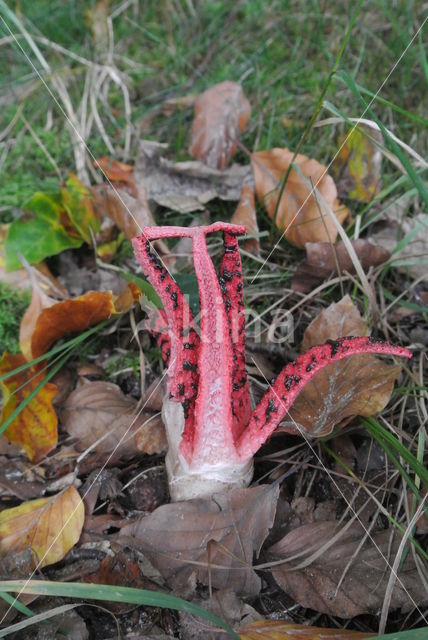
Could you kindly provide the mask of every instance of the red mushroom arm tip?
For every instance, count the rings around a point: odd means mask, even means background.
[[[323,368],[331,363],[353,355],[368,353],[392,355],[410,358],[412,354],[408,349],[379,341],[369,337],[345,337],[325,344],[311,348],[294,362],[286,365],[271,387],[265,394],[253,413],[248,426],[237,443],[237,451],[242,461],[253,456],[274,431],[306,384]]]

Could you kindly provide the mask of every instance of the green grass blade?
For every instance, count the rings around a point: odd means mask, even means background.
[[[228,632],[233,637],[239,640],[239,637],[228,624],[215,615],[192,603],[175,596],[142,589],[105,585],[55,582],[32,580],[27,581],[23,580],[0,581],[0,590],[5,592],[22,593],[50,596],[77,598],[88,600],[99,600],[128,603],[132,604],[166,608],[185,612],[205,619]]]
[[[33,614],[31,617],[0,630],[0,638],[3,638],[13,633],[27,628],[32,625],[39,623],[43,623],[47,620],[58,615],[61,615],[82,605],[80,602],[75,604],[62,605],[38,614]],[[13,604],[14,597],[9,596]]]

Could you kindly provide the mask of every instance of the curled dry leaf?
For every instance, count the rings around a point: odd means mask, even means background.
[[[237,207],[230,221],[232,224],[243,225],[246,227],[246,234],[258,234],[259,230],[257,221],[254,191],[254,187],[248,183],[244,183],[242,189],[241,197]],[[249,252],[258,253],[260,249],[259,241],[257,237],[244,240],[243,247]]]
[[[225,169],[236,150],[239,137],[249,121],[251,110],[250,104],[245,96],[240,84],[232,81],[226,81],[215,85],[199,95],[194,104],[194,113],[189,150],[194,157],[212,168],[221,170]]]
[[[143,186],[138,187],[136,197],[132,196],[123,190],[113,189],[109,184],[102,184],[92,187],[95,209],[100,217],[107,215],[120,230],[124,232],[126,238],[130,240],[141,233],[144,226],[154,226],[156,223],[150,210],[144,188]]]
[[[66,554],[78,541],[82,530],[84,519],[84,507],[80,495],[74,487],[70,487],[66,490],[55,496],[24,502],[20,506],[3,510],[0,514],[0,554],[5,555],[29,549],[35,554],[41,568],[61,560]]]
[[[214,588],[232,588],[238,595],[253,596],[258,594],[261,584],[260,579],[251,567],[254,552],[258,555],[274,519],[278,494],[278,486],[262,486],[246,489],[238,489],[204,499],[195,499],[161,506],[148,516],[140,518],[137,522],[122,528],[120,536],[128,544],[131,537],[134,544],[160,572],[171,588],[186,589],[197,580],[205,584],[211,583]]]
[[[145,188],[150,205],[154,202],[163,207],[183,213],[199,210],[204,210],[206,203],[213,199],[218,198],[228,201],[239,201],[244,180],[249,178],[251,171],[250,167],[235,164],[223,171],[210,168],[198,161],[174,163],[161,156],[167,145],[141,139],[135,170],[136,182]]]
[[[39,317],[43,310],[48,308],[57,303],[57,300],[51,297],[44,292],[39,283],[35,278],[33,278],[32,287],[32,296],[30,304],[26,310],[21,320],[19,336],[19,343],[21,351],[24,356],[28,361],[32,360],[32,356],[31,343],[33,334]]]
[[[107,455],[117,449],[116,459],[125,459],[135,456],[137,452],[149,454],[162,453],[166,450],[166,438],[163,425],[160,417],[138,411],[137,402],[134,398],[125,395],[117,385],[102,381],[98,381],[85,384],[73,391],[61,407],[60,411],[61,423],[68,433],[77,440],[76,447],[79,451],[83,451],[96,443],[95,451],[100,454]]]
[[[134,171],[133,166],[126,164],[114,159],[110,159],[107,155],[95,160],[94,164],[95,168],[100,168],[110,181],[128,183],[133,190],[135,184],[133,172]]]
[[[349,214],[348,208],[338,202],[336,185],[324,166],[315,160],[298,153],[294,161],[304,178],[291,168],[286,185],[277,209],[275,224],[284,234],[287,240],[298,247],[303,248],[307,242],[336,242],[337,230],[328,210],[331,209],[341,224]],[[270,150],[254,152],[251,157],[255,180],[257,198],[264,204],[270,218],[274,217],[282,180],[289,167],[294,154],[286,148],[275,148]],[[318,195],[311,193],[312,185],[316,187]]]
[[[362,639],[373,637],[373,633],[365,633],[339,628],[323,628],[272,620],[258,620],[245,625],[238,630],[239,637],[243,640],[345,640],[364,640]]]
[[[354,273],[355,269],[346,247],[342,240],[335,245],[328,242],[305,243],[306,259],[298,267],[292,281],[292,289],[303,293],[307,293],[334,274],[345,272]],[[367,271],[370,267],[382,264],[389,259],[390,253],[387,249],[373,244],[365,239],[352,240],[352,245],[363,269]]]
[[[57,445],[57,418],[52,401],[58,389],[54,384],[47,382],[12,422],[4,433],[9,440],[23,448],[31,461],[36,463],[40,460]],[[2,424],[27,397],[44,378],[44,374],[38,371],[36,367],[29,367],[24,370],[11,376],[0,382],[0,386],[3,394],[3,407],[1,417]],[[14,355],[5,352],[0,361],[0,375],[11,372],[27,362],[22,354]]]
[[[304,388],[295,401],[289,413],[290,421],[285,422],[286,430],[294,432],[303,432],[313,436],[328,435],[336,425],[349,421],[355,415],[371,416],[381,411],[389,401],[395,382],[401,371],[401,365],[391,365],[377,359],[374,355],[364,354],[331,364],[321,371]],[[307,327],[302,344],[302,352],[315,345],[344,336],[366,334],[367,330],[365,322],[347,294],[339,303],[330,305]]]
[[[387,562],[392,565],[402,538],[397,530],[390,529],[374,532],[364,541],[364,529],[357,523],[351,524],[338,538],[334,539],[343,525],[328,521],[304,525],[289,533],[269,550],[269,555],[273,560],[286,559],[298,555],[297,559],[272,567],[272,573],[276,581],[283,590],[302,606],[334,616],[349,618],[365,613],[376,613],[382,605],[390,572]],[[428,595],[422,586],[412,553],[409,553],[400,568],[391,599],[391,610],[400,608],[405,612],[413,609],[416,603],[422,608],[428,604]],[[321,548],[331,542],[326,550]]]
[[[338,137],[337,146],[339,152],[332,163],[332,173],[336,179],[340,196],[361,202],[370,202],[379,191],[381,174],[382,154],[378,145],[382,143],[382,133],[361,124]]]
[[[100,292],[90,291],[81,296],[59,302],[42,309],[36,318],[36,322],[29,316],[23,316],[26,321],[25,331],[21,331],[25,336],[25,342],[20,346],[25,348],[25,354],[28,359],[35,358],[46,353],[53,344],[59,339],[70,333],[79,333],[117,313],[122,313],[130,308],[138,298],[139,291],[135,285],[128,285],[119,296],[114,296],[111,291]],[[33,324],[34,328],[31,335],[29,335]]]

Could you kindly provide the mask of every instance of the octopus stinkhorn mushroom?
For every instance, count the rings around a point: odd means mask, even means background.
[[[144,227],[142,236],[133,239],[134,251],[146,275],[158,294],[163,305],[153,329],[168,365],[168,396],[163,403],[163,415],[169,446],[166,461],[171,497],[174,501],[207,496],[230,488],[248,486],[252,478],[254,455],[276,428],[306,383],[328,364],[355,354],[372,353],[411,357],[409,349],[365,337],[346,337],[310,349],[293,362],[286,365],[253,411],[251,405],[245,358],[245,323],[241,261],[237,237],[246,233],[244,226],[219,222],[206,226],[190,228],[180,227]],[[196,324],[191,310],[180,288],[153,251],[151,240],[174,237],[191,237],[193,244],[193,257],[200,298],[200,328]],[[206,235],[218,231],[223,232],[223,253],[218,275],[206,246]]]

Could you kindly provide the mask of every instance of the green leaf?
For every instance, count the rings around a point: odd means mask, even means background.
[[[36,217],[29,217],[25,216],[13,222],[10,226],[5,245],[6,270],[11,271],[21,268],[22,264],[19,257],[20,253],[31,264],[36,264],[49,256],[55,255],[66,249],[80,247],[84,241],[80,238],[71,237],[63,226],[61,218],[62,207],[60,193],[48,194],[38,191],[23,208],[33,213]]]
[[[66,188],[61,189],[62,204],[68,215],[72,223],[87,244],[92,244],[91,229],[94,233],[99,230],[100,226],[99,221],[94,212],[92,201],[92,194],[80,181],[74,174],[69,174],[66,184]]]

